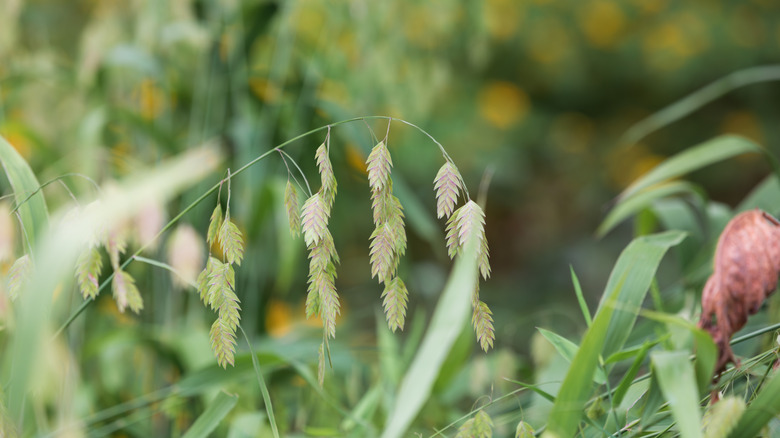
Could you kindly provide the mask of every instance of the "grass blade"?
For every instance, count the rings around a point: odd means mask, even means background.
[[[608,357],[622,348],[628,338],[659,264],[668,249],[680,243],[687,234],[677,231],[669,231],[661,233],[639,237],[632,241],[621,254],[613,269],[609,279],[598,312],[602,310],[605,303],[610,301],[614,295],[616,309],[610,325],[604,345],[603,352],[604,357]],[[622,287],[617,287],[618,282],[622,282],[626,279]]]
[[[667,159],[640,178],[634,182],[619,195],[619,200],[624,200],[651,186],[683,175],[690,172],[729,158],[746,153],[766,153],[764,149],[755,143],[742,137],[731,135],[723,135],[687,149]]]
[[[584,407],[591,392],[593,377],[599,363],[600,352],[605,341],[617,296],[617,294],[610,294],[609,300],[597,313],[593,323],[587,331],[579,348],[568,370],[548,418],[548,428],[542,436],[548,438],[573,436],[578,424],[584,415]],[[625,276],[617,282],[616,288],[622,287],[625,280]]]
[[[750,84],[780,80],[780,66],[774,65],[766,65],[739,70],[723,77],[656,112],[632,126],[621,139],[620,144],[631,145],[638,142],[648,135],[692,113],[698,109],[733,90]]]
[[[272,431],[274,438],[279,438],[279,433],[275,418],[273,407],[268,389],[264,378],[262,374],[257,356],[247,335],[242,326],[239,326],[240,329],[248,346],[252,360],[253,367],[263,398],[267,415]]]
[[[381,438],[397,438],[403,436],[409,426],[430,394],[433,385],[447,355],[460,332],[469,319],[471,306],[471,299],[477,279],[477,266],[476,262],[477,242],[476,235],[472,235],[458,258],[435,310],[428,330],[407,372],[402,379],[394,404]]]
[[[659,352],[651,355],[651,360],[661,391],[669,404],[682,438],[701,438],[701,414],[693,367],[689,359],[689,353],[684,351],[675,351],[673,352]]]
[[[26,241],[30,248],[34,247],[39,237],[43,232],[48,222],[48,214],[43,193],[39,191],[40,185],[26,161],[20,156],[10,143],[0,136],[0,160],[7,177],[13,190],[16,203],[16,208],[20,216]]]
[[[224,392],[220,392],[207,408],[197,419],[182,438],[204,438],[210,435],[224,418],[233,408],[237,402],[239,396],[228,394]]]
[[[579,348],[575,343],[553,332],[540,328],[536,328],[553,346],[558,352],[567,362],[571,363],[576,355]],[[595,375],[594,379],[596,383],[602,384],[606,381],[606,377],[602,369],[597,369]]]
[[[597,237],[602,237],[611,231],[616,226],[629,217],[650,206],[655,200],[677,195],[684,195],[688,194],[696,196],[703,197],[702,193],[692,184],[682,181],[674,181],[647,188],[629,197],[621,197],[618,202],[611,210],[599,226],[596,232]]]
[[[29,384],[33,378],[33,365],[38,359],[39,351],[44,345],[44,336],[51,321],[52,294],[59,287],[66,289],[74,278],[71,270],[80,251],[98,226],[110,227],[131,216],[150,201],[164,201],[207,174],[217,166],[220,158],[215,147],[198,148],[159,166],[154,171],[130,178],[114,193],[101,199],[100,207],[86,213],[77,221],[60,221],[55,229],[47,230],[36,246],[37,261],[32,274],[18,303],[19,322],[11,340],[10,353],[3,358],[5,362],[2,370],[9,385],[7,393],[8,407],[13,419],[18,421],[23,411]]]
[[[592,324],[592,320],[591,315],[583,294],[580,283],[572,266],[570,266],[572,281],[573,285],[575,289],[575,293],[584,318],[588,327]]]

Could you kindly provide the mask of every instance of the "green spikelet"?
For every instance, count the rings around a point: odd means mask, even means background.
[[[84,299],[90,299],[95,298],[98,294],[99,285],[98,281],[100,273],[102,269],[102,258],[97,247],[92,247],[82,253],[77,261],[76,268],[76,276],[79,289]]]

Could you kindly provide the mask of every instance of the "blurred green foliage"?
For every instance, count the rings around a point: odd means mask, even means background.
[[[618,144],[622,134],[634,123],[700,87],[737,69],[778,62],[780,5],[770,0],[673,2],[668,0],[508,0],[356,1],[169,0],[109,1],[5,0],[0,9],[0,132],[29,163],[41,183],[75,172],[104,185],[216,137],[222,141],[232,170],[306,130],[351,117],[375,114],[402,118],[423,127],[446,146],[476,198],[484,173],[491,173],[486,212],[494,277],[482,286],[481,296],[495,311],[496,351],[482,356],[469,332],[460,337],[413,430],[431,431],[516,388],[501,378],[543,381],[545,373],[560,378],[564,363],[532,334],[535,325],[553,326],[557,332],[572,336],[586,328],[570,285],[569,264],[575,267],[589,302],[595,303],[618,253],[632,231],[627,225],[598,243],[592,236],[613,196],[671,154],[722,133],[738,133],[777,153],[780,86],[771,82],[739,89],[631,146]],[[233,181],[232,215],[247,239],[246,268],[237,269],[237,293],[242,303],[242,325],[264,357],[280,426],[287,435],[367,433],[343,413],[358,405],[365,419],[385,418],[392,401],[388,397],[413,355],[450,267],[435,210],[432,182],[442,158],[427,138],[402,124],[392,125],[388,145],[393,156],[395,188],[409,219],[409,252],[402,267],[411,295],[407,332],[390,338],[375,330],[381,290],[370,278],[367,243],[372,227],[364,161],[373,143],[370,129],[383,134],[385,121],[334,128],[332,158],[340,186],[330,225],[342,259],[338,284],[343,303],[340,336],[333,346],[333,366],[322,397],[302,371],[316,362],[318,323],[304,320],[306,265],[304,247],[289,238],[282,202],[286,173],[282,160],[266,160]],[[265,437],[250,426],[267,422],[247,354],[237,359],[236,369],[218,374],[208,343],[209,313],[186,287],[172,285],[169,273],[138,262],[130,268],[148,304],[139,316],[119,314],[109,297],[100,297],[48,352],[50,362],[71,364],[42,397],[42,408],[64,413],[59,421],[40,411],[34,417],[52,431],[67,424],[140,436],[176,436],[189,428],[220,387],[240,397],[220,435]],[[770,168],[757,156],[743,156],[689,176],[715,200],[735,206]],[[43,191],[52,211],[75,197],[89,201],[96,189],[87,178],[71,176]],[[171,218],[220,178],[215,176],[165,206],[151,205],[140,218]],[[287,150],[308,175],[315,175],[314,149],[324,138],[307,138]],[[204,236],[212,205],[204,202],[182,219]],[[494,421],[499,434],[511,434],[521,414],[512,411]],[[170,386],[208,374],[215,381],[190,392]],[[65,401],[52,389],[76,375],[83,380]],[[144,255],[161,260],[168,258],[169,241],[165,240]],[[70,289],[58,297],[76,308],[82,299]],[[14,259],[3,252],[3,271]],[[23,252],[18,236],[13,255]],[[0,316],[9,308],[0,300]]]

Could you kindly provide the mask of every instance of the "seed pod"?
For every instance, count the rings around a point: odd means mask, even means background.
[[[719,356],[716,367],[716,373],[723,371],[727,363],[736,361],[729,344],[731,336],[742,328],[747,321],[748,316],[756,313],[766,297],[776,289],[780,268],[780,222],[766,212],[756,209],[738,215],[729,222],[719,238],[714,258],[713,273],[705,285],[702,295],[702,314],[698,326],[708,331],[719,349]]]

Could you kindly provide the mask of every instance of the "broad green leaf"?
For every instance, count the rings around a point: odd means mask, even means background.
[[[597,313],[592,325],[588,328],[578,351],[571,363],[554,403],[548,419],[548,428],[542,436],[548,438],[560,438],[573,436],[577,427],[584,415],[584,407],[592,391],[594,374],[599,363],[600,353],[603,347],[617,299],[617,293],[610,293],[608,300]],[[621,288],[626,278],[624,274],[614,287]]]
[[[698,392],[696,386],[694,369],[688,357],[690,353],[683,351],[677,351],[671,352],[665,351],[651,354],[651,361],[653,365],[653,369],[662,392],[664,396],[669,403],[673,416],[677,422],[676,426],[680,433],[682,438],[701,438],[701,412],[699,406]],[[740,435],[744,437],[753,435]]]
[[[469,319],[473,286],[477,280],[477,269],[475,258],[477,253],[478,239],[476,233],[472,233],[464,249],[459,255],[451,274],[434,312],[427,332],[407,372],[403,377],[392,410],[386,421],[382,438],[397,438],[403,436],[409,426],[430,394],[433,385],[446,357],[458,335]]]
[[[733,135],[723,135],[687,149],[667,159],[633,183],[620,194],[619,199],[624,200],[646,188],[654,185],[683,175],[690,172],[729,158],[746,153],[765,153],[764,149],[755,143],[745,138]]]
[[[553,332],[540,328],[536,328],[553,346],[558,352],[567,362],[571,363],[575,356],[579,347],[571,341]],[[606,381],[606,377],[602,369],[597,369],[593,380],[597,383],[602,384]]]
[[[34,174],[27,163],[7,140],[0,135],[0,161],[13,191],[17,210],[20,216],[26,241],[30,248],[35,246],[38,239],[43,233],[48,222],[48,213],[43,193],[39,191],[40,185]]]
[[[610,302],[613,297],[616,306],[612,320],[609,324],[609,328],[602,352],[604,357],[608,357],[622,348],[628,338],[659,264],[664,255],[669,248],[680,243],[686,234],[678,231],[668,231],[661,233],[638,237],[631,242],[622,252],[611,273],[597,312],[603,311],[604,303]],[[621,287],[616,287],[619,282],[623,283]]]
[[[754,400],[750,403],[737,424],[729,434],[729,438],[753,437],[758,435],[767,424],[780,413],[780,379],[780,374],[775,373],[764,385]]]
[[[702,243],[704,239],[703,226],[698,214],[691,205],[679,198],[672,199],[661,199],[652,204],[651,210],[667,230],[676,230],[685,231],[688,235],[686,239],[677,246],[676,250],[680,257],[680,261],[683,267],[687,269],[701,250],[707,248],[702,248]],[[712,255],[708,252],[708,256]]]
[[[239,396],[228,394],[224,392],[219,392],[215,398],[187,431],[183,438],[205,438],[211,436],[210,434],[214,431],[227,414],[231,411],[237,402]]]
[[[655,200],[678,195],[690,195],[702,197],[701,191],[697,187],[690,183],[682,181],[673,181],[647,188],[629,197],[621,197],[599,226],[596,232],[597,236],[601,237],[610,232],[613,228],[626,219],[651,205]]]

